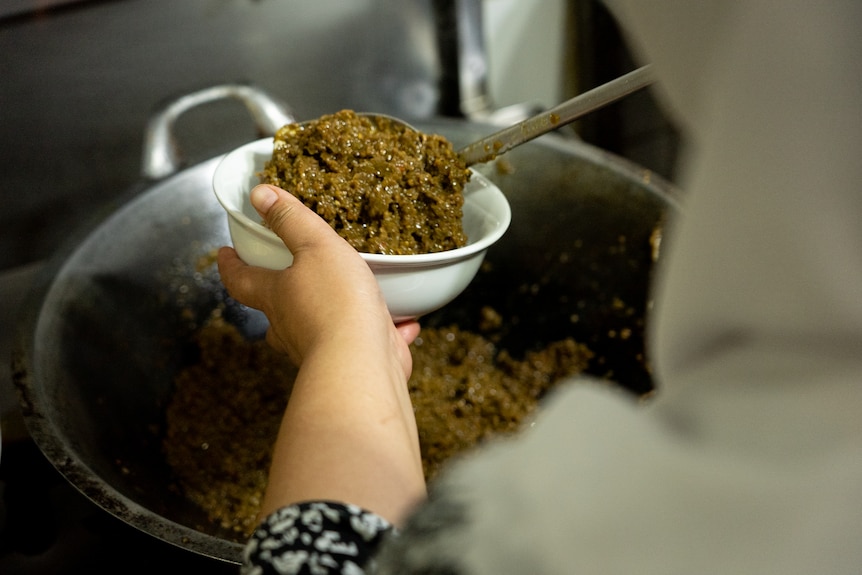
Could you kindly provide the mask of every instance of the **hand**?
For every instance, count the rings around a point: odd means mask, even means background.
[[[264,312],[271,323],[266,338],[272,346],[287,353],[298,366],[311,348],[337,330],[343,332],[349,329],[366,336],[376,332],[391,332],[392,323],[376,281],[364,260],[320,218],[289,193],[274,186],[262,185],[252,190],[251,201],[272,230],[281,238],[294,255],[294,265],[280,272],[245,265],[232,247],[223,247],[218,254],[218,264],[222,279],[232,297],[244,304]],[[406,346],[418,336],[419,323],[412,321],[395,326],[402,339],[395,342],[396,351],[408,377],[411,369],[410,353]]]
[[[335,500],[353,503],[376,512],[396,524],[402,521],[411,507],[426,495],[415,417],[406,384],[413,366],[408,346],[420,331],[416,321],[395,327],[372,272],[354,248],[336,234],[327,223],[290,194],[274,186],[257,186],[251,193],[252,204],[295,256],[292,266],[279,272],[246,265],[231,248],[221,248],[218,259],[221,277],[230,294],[240,302],[263,311],[270,321],[267,342],[288,354],[299,368],[275,445],[261,516],[282,506],[306,500]]]

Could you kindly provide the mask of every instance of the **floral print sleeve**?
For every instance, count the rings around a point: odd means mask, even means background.
[[[266,518],[249,540],[245,548],[241,573],[245,575],[280,575],[309,574],[314,575],[335,574],[360,575],[372,570],[371,559],[385,535],[392,531],[392,526],[383,518],[358,506],[334,502],[314,501],[287,506],[276,511]]]

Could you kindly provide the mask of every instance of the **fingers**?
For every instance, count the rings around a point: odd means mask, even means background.
[[[261,288],[271,282],[272,271],[251,266],[242,261],[234,249],[230,247],[221,247],[218,252],[217,262],[221,279],[229,294],[242,304],[261,310],[266,303],[267,292]]]
[[[293,254],[295,263],[307,249],[325,246],[333,238],[340,239],[323,219],[309,209],[291,194],[275,186],[267,185],[257,185],[250,193],[251,203],[273,231],[278,235]],[[248,306],[265,311],[274,296],[273,291],[278,281],[277,274],[271,271],[246,265],[233,248],[222,248],[218,255],[219,270],[223,283],[233,298]]]
[[[291,194],[275,186],[261,185],[251,191],[252,204],[294,255],[293,265],[283,270],[270,270],[245,264],[233,248],[225,247],[218,252],[218,264],[222,281],[231,297],[245,305],[262,311],[271,322],[266,340],[277,349],[287,352],[295,363],[300,363],[312,348],[337,330],[354,330],[360,338],[379,338],[381,347],[395,345],[406,374],[410,371],[410,360],[408,346],[419,334],[418,322],[408,322],[401,325],[395,333],[381,292],[372,271],[355,249],[332,229],[330,225]]]
[[[420,332],[420,325],[416,320],[404,322],[396,325],[396,329],[408,345],[412,344],[413,342],[418,336]]]
[[[268,225],[283,241],[294,256],[307,245],[330,239],[333,235],[330,226],[321,218],[307,207],[297,198],[284,190],[272,185],[259,185],[251,190],[250,199],[252,204]]]

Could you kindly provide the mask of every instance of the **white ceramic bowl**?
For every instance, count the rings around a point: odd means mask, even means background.
[[[477,272],[488,248],[504,234],[511,220],[511,212],[508,202],[500,189],[480,174],[474,171],[464,191],[463,224],[469,243],[464,247],[437,253],[412,255],[384,255],[360,253],[375,275],[385,298],[391,315],[396,322],[419,317],[440,308],[451,301],[465,289]],[[272,155],[273,138],[265,138],[245,145],[227,154],[219,163],[214,173],[213,184],[216,197],[227,212],[231,239],[241,259],[249,264],[274,269],[283,269],[292,264],[292,255],[278,236],[260,223],[260,218],[249,201],[249,191],[260,182],[257,175]]]

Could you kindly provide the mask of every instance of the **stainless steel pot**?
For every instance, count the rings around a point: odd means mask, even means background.
[[[226,219],[211,190],[211,179],[218,157],[132,189],[129,200],[86,229],[53,259],[28,305],[13,360],[14,380],[21,394],[24,417],[31,436],[56,468],[93,502],[124,521],[156,537],[193,552],[238,563],[241,547],[232,534],[209,525],[203,513],[174,489],[160,446],[164,403],[171,393],[173,376],[191,360],[192,336],[217,305],[228,303],[227,317],[250,337],[259,337],[267,326],[263,316],[229,301],[207,256],[214,249],[229,242]],[[516,355],[569,335],[589,346],[597,353],[590,372],[613,379],[637,395],[649,391],[652,384],[644,357],[643,328],[653,264],[652,232],[677,211],[676,193],[668,183],[643,169],[579,141],[549,135],[509,152],[499,162],[479,167],[506,192],[514,215],[508,234],[488,252],[486,266],[466,292],[447,307],[423,319],[427,327],[456,323],[464,329],[479,329],[486,305],[500,313],[499,346]],[[492,126],[442,119],[412,122],[422,131],[442,133],[460,147],[494,130]],[[277,112],[266,132],[288,115],[283,106],[260,106]],[[158,123],[169,121],[178,108],[167,107]],[[175,159],[169,159],[170,169],[151,172],[158,175],[177,170]],[[163,146],[169,137],[151,145]]]

